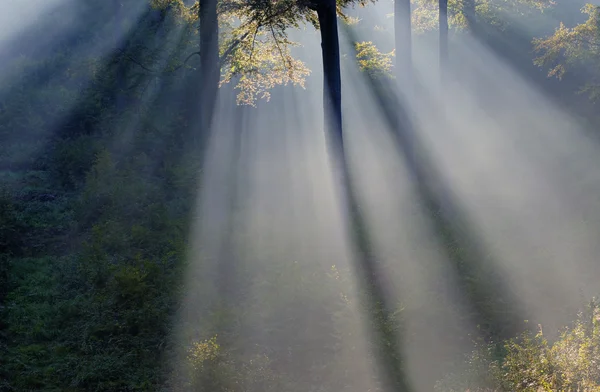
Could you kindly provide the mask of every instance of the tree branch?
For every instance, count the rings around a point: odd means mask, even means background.
[[[184,67],[191,58],[196,55],[201,56],[201,52],[197,51],[190,54],[183,62],[183,63],[171,70],[167,71],[157,71],[150,68],[128,54],[122,53],[126,58],[144,70],[156,76],[170,74]],[[219,66],[222,67],[232,53],[240,43],[242,41],[248,36],[250,32],[246,32],[239,38],[235,40],[231,44],[219,59]],[[294,6],[294,2],[287,7],[279,12],[274,13],[269,15],[262,20],[257,21],[257,25],[254,33],[253,46],[254,48],[254,41],[259,30],[263,26],[272,19],[284,13],[290,11]],[[280,47],[272,26],[269,26],[278,49],[285,64],[285,58]],[[256,20],[252,19],[246,25],[252,24],[251,23]]]
[[[220,58],[219,63],[219,67],[222,67],[227,59],[239,44],[242,41],[249,35],[249,32],[246,32],[239,38],[235,40],[223,54]]]
[[[270,26],[271,33],[275,42],[275,44],[278,50],[284,64],[285,66],[286,62],[286,59],[280,46],[278,41],[274,30],[272,26]],[[290,75],[292,71],[291,72],[292,66],[291,61],[289,61],[288,64]]]

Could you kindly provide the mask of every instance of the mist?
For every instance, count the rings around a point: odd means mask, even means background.
[[[58,389],[71,382],[74,388],[119,388],[134,384],[149,390],[334,390],[367,391],[398,390],[398,379],[410,390],[431,392],[439,379],[470,370],[463,359],[480,344],[498,345],[539,325],[552,341],[598,291],[597,232],[600,228],[598,148],[593,116],[584,117],[565,104],[573,92],[546,79],[523,48],[530,48],[532,38],[558,24],[556,14],[540,14],[528,25],[526,16],[508,13],[506,28],[524,41],[500,42],[503,30],[471,33],[454,25],[450,41],[450,65],[441,71],[436,29],[413,35],[411,82],[388,75],[376,80],[357,64],[353,40],[372,41],[383,54],[394,50],[392,4],[379,3],[346,11],[360,19],[357,25],[340,25],[343,131],[352,191],[356,193],[356,211],[351,210],[336,179],[335,155],[324,119],[320,33],[308,24],[288,30],[288,38],[301,44],[290,52],[311,70],[303,88],[289,84],[271,89],[270,98],[247,106],[235,104],[242,74],[220,87],[210,127],[200,130],[200,80],[195,19],[153,10],[143,1],[118,6],[119,14],[108,6],[56,0],[13,7],[0,3],[0,50],[7,61],[0,69],[2,179],[6,178],[12,228],[3,232],[21,238],[7,249],[7,294],[0,297],[0,307],[11,326],[29,318],[13,309],[35,309],[26,293],[38,284],[48,292],[34,298],[46,307],[39,329],[61,326],[71,333],[25,333],[23,327],[9,327],[1,343],[10,348],[13,389],[34,384],[20,364],[28,361],[18,347],[59,345],[66,353],[56,374],[40,362],[54,360],[47,351],[33,362],[51,374]],[[27,193],[35,188],[53,203],[48,206]],[[142,370],[129,378],[123,374],[138,365]],[[361,216],[365,226],[360,228],[352,214]],[[369,254],[363,254],[359,239],[368,245]],[[51,307],[58,302],[66,315]],[[371,270],[360,267],[367,259]]]

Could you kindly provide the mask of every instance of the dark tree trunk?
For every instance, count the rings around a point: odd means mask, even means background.
[[[324,80],[324,101],[325,123],[326,129],[328,129],[331,137],[335,138],[335,145],[338,141],[343,146],[342,129],[341,92],[341,80],[340,61],[339,42],[337,20],[336,5],[335,0],[326,0],[321,3],[317,9],[317,13],[320,27]]]
[[[394,21],[395,43],[395,48],[396,76],[399,86],[406,88],[408,84],[412,81],[412,47],[411,24],[411,7],[410,0],[394,0]]]
[[[394,310],[390,305],[388,296],[385,292],[384,277],[379,265],[373,260],[377,259],[363,214],[359,207],[357,195],[351,176],[343,138],[341,102],[341,78],[336,6],[335,0],[323,0],[316,9],[321,32],[324,79],[324,106],[328,145],[331,158],[335,189],[353,249],[356,272],[364,289],[364,299],[374,321],[374,340],[377,344],[377,355],[382,368],[382,374],[390,391],[409,392],[410,390],[404,375],[399,340],[395,333],[388,330],[382,320],[391,315]]]
[[[200,52],[200,114],[200,139],[203,140],[208,136],[214,115],[218,93],[218,86],[220,77],[219,56],[218,36],[219,30],[218,25],[217,4],[217,0],[200,0],[199,14]]]
[[[445,81],[448,70],[449,63],[448,44],[448,18],[447,16],[448,0],[439,0],[439,60],[440,70],[442,81]]]

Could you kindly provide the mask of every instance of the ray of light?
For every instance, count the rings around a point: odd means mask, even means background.
[[[99,9],[84,5],[65,2],[56,2],[48,5],[49,9],[25,37],[19,34],[3,42],[3,56],[6,60],[2,65],[0,76],[3,85],[0,95],[5,113],[10,118],[12,112],[33,111],[38,115],[33,118],[41,117],[46,125],[42,128],[35,124],[28,126],[25,132],[12,132],[2,135],[3,145],[7,146],[28,137],[37,140],[32,150],[26,152],[25,161],[41,154],[50,138],[58,135],[69,127],[69,118],[74,116],[84,101],[84,96],[97,76],[96,72],[108,67],[114,59],[116,48],[128,40],[148,10],[142,2],[131,3],[123,9],[121,30],[115,30],[114,20],[104,18],[112,13],[112,5],[107,3]],[[60,109],[48,112],[45,104],[55,96],[61,101]],[[79,94],[64,94],[64,83],[74,88]],[[2,15],[14,15],[14,7],[2,7]],[[23,16],[20,20],[24,27],[33,20]],[[27,102],[22,102],[19,97],[23,94],[27,94]],[[98,29],[91,32],[88,26],[94,26]],[[36,12],[32,12],[31,17],[35,17]]]

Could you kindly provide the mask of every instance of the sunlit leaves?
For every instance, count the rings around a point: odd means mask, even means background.
[[[193,343],[191,348],[188,351],[188,359],[190,363],[195,370],[200,370],[204,368],[208,362],[213,362],[219,357],[220,347],[217,342],[217,337],[215,336],[211,338],[206,340],[195,342]]]
[[[292,84],[303,86],[305,78],[310,72],[304,63],[291,56],[291,48],[297,44],[289,40],[286,30],[290,28],[297,28],[306,22],[314,22],[314,13],[299,2],[292,0],[255,0],[249,1],[231,0],[219,2],[221,37],[222,74],[221,85],[234,81],[239,92],[237,98],[238,104],[254,105],[258,99],[269,99],[271,89],[278,85]]]
[[[367,73],[372,77],[392,77],[392,69],[394,52],[386,53],[380,52],[376,46],[370,41],[366,42],[359,42],[355,43],[356,56],[360,70]]]
[[[300,27],[308,23],[319,29],[315,10],[319,2],[312,0],[224,0],[219,3],[220,18],[224,28],[222,55],[227,54],[222,72],[222,84],[236,80],[236,87],[239,91],[237,98],[238,103],[253,105],[259,99],[269,99],[271,89],[278,85],[294,85],[304,87],[304,82],[310,71],[303,62],[291,56],[291,48],[297,44],[289,40],[287,33],[288,29]],[[337,12],[341,19],[348,23],[356,22],[344,14],[343,8],[352,5],[365,6],[375,0],[336,0]],[[385,54],[377,57],[381,67],[386,68]],[[232,53],[226,53],[230,48],[234,49]]]
[[[519,336],[504,343],[502,348],[503,354],[502,358],[493,358],[498,347],[493,344],[478,345],[477,349],[468,357],[466,370],[461,375],[451,375],[437,384],[437,391],[495,391],[499,390],[528,392],[551,391],[600,391],[600,368],[597,363],[600,353],[600,337],[598,304],[593,300],[586,312],[582,312],[572,327],[565,329],[555,341],[548,340],[539,328],[538,333],[525,332]]]
[[[223,347],[217,341],[217,335],[209,339],[193,342],[188,351],[187,359],[191,369],[189,386],[196,391],[219,392],[237,392],[258,391],[265,392],[278,390],[280,376],[273,371],[270,358],[263,354],[256,354],[246,358],[235,358]]]
[[[284,32],[273,27],[265,29],[255,24],[253,34],[249,34],[239,41],[237,48],[227,60],[225,67],[223,67],[222,84],[237,80],[236,87],[239,91],[237,98],[238,104],[245,104],[254,105],[257,99],[269,99],[271,89],[278,85],[286,85],[291,84],[304,87],[305,77],[309,75],[310,71],[303,62],[293,57],[290,51],[296,44],[288,39]]]
[[[600,6],[588,4],[581,10],[588,15],[588,21],[572,28],[567,28],[562,22],[551,37],[534,40],[535,49],[539,56],[535,60],[536,65],[549,68],[549,76],[561,79],[569,69],[582,67],[588,64],[594,64],[591,69],[585,69],[591,73],[591,81],[583,87],[582,91],[588,93],[591,99],[597,99],[600,94],[600,69],[597,65],[600,60]]]

